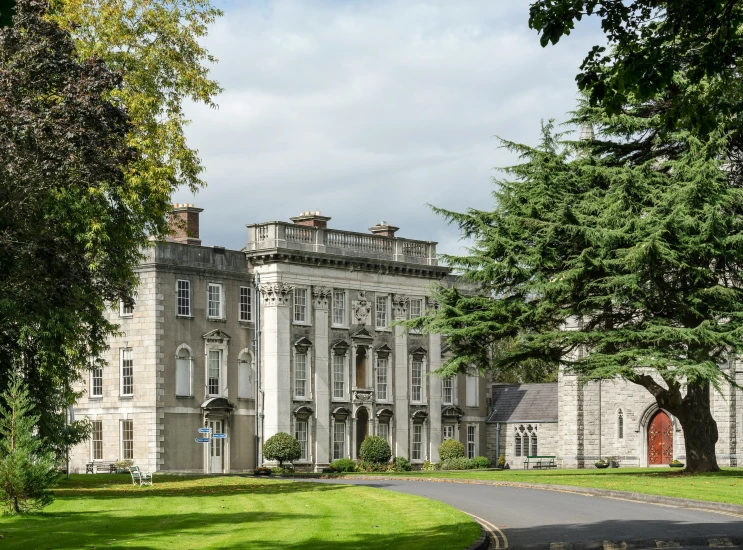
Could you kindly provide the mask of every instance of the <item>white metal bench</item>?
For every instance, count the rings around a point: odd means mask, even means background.
[[[131,474],[133,485],[139,484],[140,488],[143,485],[152,485],[152,474],[147,472],[142,472],[139,467],[133,466],[129,468]]]

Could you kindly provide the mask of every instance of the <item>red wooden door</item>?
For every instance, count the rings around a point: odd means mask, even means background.
[[[659,411],[652,419],[648,428],[648,465],[658,465],[669,464],[673,459],[673,432],[672,423],[668,415],[664,411]]]

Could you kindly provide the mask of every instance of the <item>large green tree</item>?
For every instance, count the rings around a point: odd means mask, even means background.
[[[743,346],[743,194],[726,164],[727,137],[724,133],[714,133],[704,142],[683,131],[672,135],[673,143],[656,143],[668,153],[665,157],[650,156],[640,145],[629,151],[626,136],[650,131],[661,122],[647,115],[639,102],[636,114],[602,118],[600,110],[582,109],[579,118],[597,123],[596,141],[570,142],[546,125],[538,148],[504,141],[506,147],[520,156],[522,163],[505,170],[507,177],[496,181],[495,208],[491,211],[471,209],[464,213],[437,210],[475,241],[467,255],[444,258],[469,282],[481,287],[478,295],[464,295],[455,288],[438,287],[435,291],[441,309],[408,325],[446,334],[454,356],[441,367],[442,376],[464,371],[471,366],[505,372],[529,361],[560,365],[588,380],[622,378],[646,388],[661,406],[677,417],[684,431],[688,471],[717,471],[715,449],[718,433],[710,408],[710,392],[730,381],[726,365]],[[500,354],[492,351],[507,343]]]
[[[607,43],[595,45],[586,55],[576,79],[580,89],[587,91],[594,105],[601,104],[610,114],[617,114],[631,101],[653,101],[667,130],[687,129],[700,136],[715,131],[721,122],[736,128],[733,138],[740,146],[742,129],[738,115],[743,97],[739,71],[740,62],[743,57],[743,4],[736,0],[536,0],[531,4],[529,26],[539,32],[542,45],[554,44],[572,31],[577,23],[592,16],[599,18]]]
[[[111,99],[122,84],[120,75],[111,72],[98,57],[80,61],[69,34],[45,16],[46,3],[39,0],[19,0],[13,27],[0,30],[0,391],[8,385],[11,373],[19,368],[30,394],[38,420],[38,437],[61,454],[66,446],[87,436],[85,423],[78,422],[65,429],[65,413],[76,397],[71,389],[92,356],[98,356],[105,347],[106,337],[117,329],[104,318],[105,303],[129,294],[136,281],[133,270],[148,236],[139,214],[129,207],[129,199],[137,193],[124,173],[139,156],[127,143],[130,122],[121,103]]]

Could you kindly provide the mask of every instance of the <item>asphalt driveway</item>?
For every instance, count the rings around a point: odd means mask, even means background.
[[[725,546],[724,537],[743,538],[743,518],[724,514],[549,490],[468,484],[399,480],[373,480],[332,479],[321,482],[361,485],[412,494],[439,500],[481,519],[498,528],[499,548],[564,543],[582,543],[590,541],[629,541],[653,539],[667,541],[688,541],[694,539],[722,539],[721,546]]]

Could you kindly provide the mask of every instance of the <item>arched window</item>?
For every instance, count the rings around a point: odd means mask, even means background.
[[[537,435],[536,431],[534,431],[531,436],[531,450],[530,455],[534,456],[538,455],[538,442]]]
[[[623,411],[619,408],[617,419],[617,429],[618,439],[623,439],[624,437],[624,418]]]
[[[253,377],[252,354],[247,350],[243,350],[238,357],[238,398],[251,399],[253,398]]]
[[[524,428],[525,427],[521,426],[516,429],[515,438],[515,449],[514,453],[516,457],[521,457],[523,449],[522,446],[522,437]],[[527,444],[527,455],[528,453],[528,442]]]
[[[192,377],[192,356],[190,350],[187,346],[183,345],[177,350],[176,357],[176,396],[192,396],[192,391],[191,385]]]

